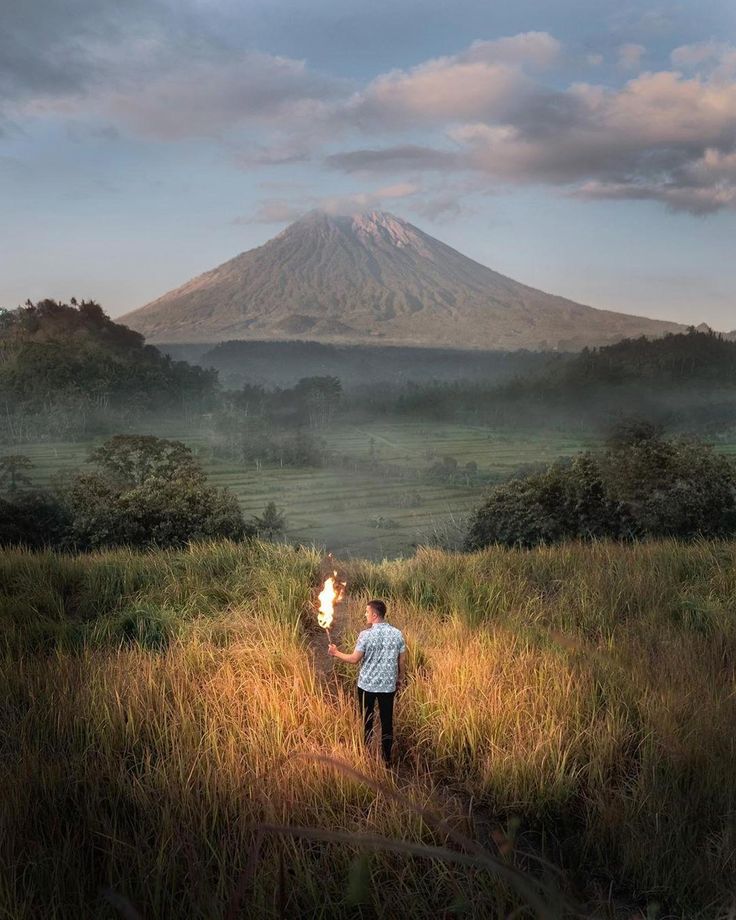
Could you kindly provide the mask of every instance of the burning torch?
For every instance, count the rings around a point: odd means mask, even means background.
[[[337,581],[337,571],[325,580],[322,591],[318,595],[319,602],[318,619],[318,623],[320,627],[324,628],[328,639],[328,644],[332,644],[330,629],[332,625],[334,613],[334,605],[340,601],[344,593],[345,584]]]

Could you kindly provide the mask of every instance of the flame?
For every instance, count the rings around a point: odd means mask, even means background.
[[[335,570],[334,574],[326,579],[322,590],[318,596],[319,601],[318,622],[320,627],[327,629],[331,627],[333,621],[334,609],[334,605],[340,601],[344,592],[345,584],[341,583],[336,580],[337,573]]]

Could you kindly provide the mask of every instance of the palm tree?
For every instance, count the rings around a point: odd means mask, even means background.
[[[285,528],[285,518],[284,514],[278,511],[275,504],[272,500],[266,506],[263,513],[260,517],[254,517],[252,522],[255,527],[259,537],[263,537],[270,541],[276,537],[282,535]]]
[[[0,487],[7,487],[8,492],[14,493],[20,484],[27,485],[31,484],[30,478],[24,474],[23,470],[30,469],[33,465],[31,460],[27,455],[7,455],[0,457]]]

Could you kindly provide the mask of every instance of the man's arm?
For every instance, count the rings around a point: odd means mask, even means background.
[[[351,654],[340,652],[334,644],[330,644],[328,648],[328,653],[330,656],[335,657],[347,663],[356,664],[362,660],[364,656],[364,651],[356,649]]]
[[[406,652],[401,652],[398,657],[398,684],[403,685],[405,680],[406,666]]]

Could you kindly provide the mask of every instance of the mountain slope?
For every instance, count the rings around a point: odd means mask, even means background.
[[[493,349],[542,348],[574,349],[640,335],[656,336],[685,328],[677,324],[598,310],[528,287],[479,264],[399,218],[375,210],[355,217],[335,217],[312,211],[264,245],[240,255],[120,319],[152,342],[214,342],[233,339],[262,340],[302,339],[311,341]]]

